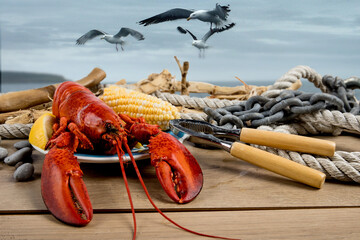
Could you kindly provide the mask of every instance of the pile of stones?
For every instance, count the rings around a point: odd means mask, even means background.
[[[33,149],[30,143],[26,140],[23,141],[15,142],[14,147],[18,150],[12,154],[8,156],[8,150],[4,148],[0,147],[0,161],[4,161],[4,163],[10,166],[14,166],[15,167],[15,171],[13,176],[16,181],[27,181],[32,179],[34,172],[34,167],[32,163],[33,161],[31,157]]]

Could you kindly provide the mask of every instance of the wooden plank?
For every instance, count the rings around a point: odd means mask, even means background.
[[[246,209],[315,207],[360,206],[360,189],[358,184],[332,181],[327,181],[320,190],[290,180],[231,157],[228,153],[221,150],[211,150],[198,148],[185,144],[198,160],[203,170],[204,176],[204,185],[200,194],[193,202],[183,205],[173,203],[162,189],[157,179],[153,168],[147,160],[139,162],[139,167],[151,195],[158,206],[164,209]],[[129,210],[128,200],[118,164],[81,164],[85,175],[84,180],[86,184],[95,210]],[[40,175],[44,156],[34,151],[33,156],[35,167],[35,176],[33,181],[25,182],[15,182],[12,176],[15,169],[1,162],[0,166],[0,183],[1,187],[0,212],[42,211],[47,209],[43,203],[40,191]],[[136,209],[153,209],[148,202],[135,174],[130,164],[127,170],[131,191]],[[13,151],[12,145],[15,141],[4,140],[1,144]]]
[[[278,210],[237,211],[203,212],[175,212],[166,214],[180,224],[191,229],[204,233],[248,240],[268,239],[285,240],[290,239],[295,240],[318,239],[316,240],[360,239],[360,208],[335,208],[331,209],[312,209]],[[132,218],[130,213],[104,213],[95,214],[93,220],[88,226],[79,228],[66,225],[56,220],[50,215],[0,215],[0,220],[2,227],[0,234],[0,239],[26,239],[30,240],[53,239],[88,239],[131,239],[133,230]],[[180,230],[172,225],[156,213],[137,213],[137,219],[138,229],[137,240],[146,239],[179,239],[184,240],[207,239]]]

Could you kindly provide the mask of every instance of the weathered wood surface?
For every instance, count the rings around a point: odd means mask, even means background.
[[[236,159],[224,151],[196,148],[187,143],[186,145],[199,161],[204,173],[204,186],[201,193],[193,202],[183,205],[174,204],[163,191],[148,160],[139,161],[140,169],[150,193],[157,205],[176,221],[195,230],[205,233],[244,239],[360,239],[360,184],[334,181],[327,181],[320,190],[290,180]],[[12,176],[15,168],[0,163],[0,183],[1,187],[0,204],[0,220],[2,224],[0,239],[106,239],[122,238],[130,239],[132,235],[132,222],[128,200],[118,164],[81,164],[85,176],[84,180],[87,186],[95,212],[93,220],[89,225],[83,228],[76,228],[64,225],[50,215],[42,201],[40,190],[40,176],[44,155],[34,151],[35,176],[33,180],[28,182],[15,182]],[[130,187],[135,207],[138,212],[138,239],[203,239],[175,228],[155,212],[148,202],[130,164],[127,169]],[[337,150],[347,149],[354,152],[360,145],[359,137],[329,137],[337,141]],[[3,140],[0,145],[14,151],[12,144],[19,140]]]
[[[359,220],[360,208],[330,208],[328,209],[264,210],[248,211],[217,211],[195,212],[172,212],[166,214],[180,224],[201,232],[246,240],[257,240],[261,239],[274,240],[336,240],[340,239],[353,240],[360,240],[360,224]],[[79,239],[95,240],[102,239],[132,239],[132,218],[130,213],[96,213],[92,222],[88,226],[79,228],[65,225],[54,219],[51,215],[45,214],[1,215],[2,229],[0,235],[0,239],[58,240]],[[156,213],[137,213],[138,229],[137,240],[162,239],[195,240],[208,239],[185,232],[174,227]]]

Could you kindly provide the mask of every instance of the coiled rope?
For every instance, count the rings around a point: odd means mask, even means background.
[[[322,82],[322,76],[319,74],[314,70],[308,66],[305,66],[301,65],[291,69],[281,77],[277,80],[275,82],[273,85],[269,86],[268,90],[262,94],[262,96],[272,98],[277,97],[283,90],[288,88],[297,81],[303,78],[306,79],[311,82],[318,88],[323,92],[327,93],[327,89],[326,87]]]
[[[12,139],[16,138],[20,139],[27,138],[29,135],[31,128],[33,124],[31,123],[29,124],[1,124],[0,127],[0,137],[6,139]]]
[[[159,91],[155,91],[155,96],[165,101],[169,101],[172,105],[177,106],[182,106],[188,108],[198,109],[201,110],[205,108],[205,107],[216,108],[220,108],[231,105],[236,104],[240,102],[239,100],[231,100],[211,99],[207,99],[196,97],[192,97],[183,95],[179,95],[167,93],[163,93]]]
[[[308,154],[304,154],[296,152],[267,147],[266,146],[252,145],[258,148],[283,157],[304,165],[305,165],[325,173],[328,179],[334,179],[342,181],[352,181],[360,183],[360,152],[356,152],[336,151],[334,156],[330,157],[316,156]],[[307,133],[308,127],[301,124],[289,124],[291,125],[271,126],[264,126],[258,127],[258,129],[286,133],[297,134],[299,129],[302,133]]]

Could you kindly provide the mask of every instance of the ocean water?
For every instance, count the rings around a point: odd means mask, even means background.
[[[13,91],[17,91],[43,87],[52,84],[56,83],[54,82],[50,82],[46,83],[42,82],[38,82],[34,81],[30,82],[26,81],[27,82],[3,82],[1,85],[1,93],[4,93]],[[320,89],[316,88],[313,83],[310,82],[304,79],[303,78],[301,88],[297,89],[306,92],[314,93],[321,92]],[[219,86],[223,86],[232,87],[241,85],[242,84],[237,81],[220,81],[216,82],[209,82],[212,84]],[[253,81],[246,83],[250,85],[261,86],[266,86],[271,85],[275,82],[273,81],[261,80],[263,81]],[[200,93],[202,94],[189,94],[192,96],[201,97],[205,97],[209,95],[205,93]],[[358,100],[360,100],[360,89],[356,89],[355,91],[355,95]]]

